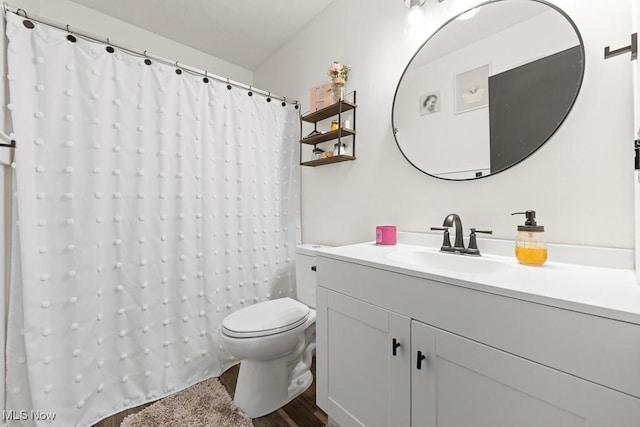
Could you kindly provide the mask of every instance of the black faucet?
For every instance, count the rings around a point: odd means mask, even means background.
[[[480,253],[477,247],[476,233],[492,234],[492,230],[476,230],[475,228],[471,228],[469,243],[469,247],[465,248],[463,237],[463,229],[461,219],[459,215],[454,213],[451,213],[444,219],[442,227],[431,227],[431,230],[437,230],[444,231],[444,236],[443,243],[440,250],[444,252],[452,252],[461,254],[474,255],[479,256]],[[448,230],[450,227],[454,227],[456,237],[453,247],[451,246],[450,239],[450,235]]]
[[[450,227],[454,227],[455,231],[455,241],[453,247],[453,251],[464,252],[465,248],[463,238],[463,229],[461,219],[458,214],[452,213],[445,218],[443,222],[443,227],[449,228]]]

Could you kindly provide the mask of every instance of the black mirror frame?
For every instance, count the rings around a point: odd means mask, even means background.
[[[434,175],[423,170],[410,160],[402,149],[398,140],[394,117],[395,105],[400,85],[412,62],[425,45],[440,31],[450,23],[471,10],[491,4],[510,0],[488,0],[464,11],[452,17],[445,22],[432,34],[425,40],[411,57],[401,75],[395,90],[392,104],[391,115],[392,132],[397,146],[404,158],[415,168],[426,175],[439,179],[449,181],[471,181],[494,176],[519,164],[530,157],[549,141],[562,125],[573,108],[582,87],[586,65],[586,57],[584,44],[582,36],[575,22],[571,19],[569,15],[557,6],[545,0],[528,0],[534,2],[543,4],[555,10],[565,18],[573,28],[575,32],[579,42],[582,58],[582,64],[576,94],[568,108],[562,119],[548,138],[540,143],[538,147],[526,156],[509,166],[487,175],[468,178],[455,179],[442,177]]]

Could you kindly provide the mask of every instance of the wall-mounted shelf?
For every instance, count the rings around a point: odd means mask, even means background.
[[[300,142],[306,144],[315,145],[319,143],[339,138],[345,136],[355,135],[356,132],[353,130],[345,128],[341,128],[336,130],[320,133],[302,138]]]
[[[345,100],[341,100],[341,101],[330,105],[314,112],[302,116],[302,120],[311,123],[315,123],[319,121],[323,120],[336,115],[356,108],[356,104]],[[354,92],[354,99],[355,97],[355,90]]]
[[[339,155],[337,156],[335,155],[331,157],[302,162],[301,165],[305,166],[309,166],[313,167],[328,164],[341,162],[355,160],[355,156],[345,155]]]
[[[301,134],[303,134],[302,129],[302,122],[314,123],[314,130],[306,136],[301,138],[300,143],[314,146],[314,150],[320,144],[334,140],[336,141],[335,150],[332,157],[327,157],[305,161],[303,161],[303,149],[300,150],[300,165],[313,167],[322,165],[355,160],[355,156],[356,116],[355,111],[356,107],[356,91],[352,92],[353,101],[348,101],[345,99],[313,112],[301,115]],[[337,122],[341,124],[337,129],[318,132],[318,122],[328,119],[337,115]],[[353,125],[343,125],[342,117],[345,112],[351,112],[352,120]],[[351,150],[346,149],[346,146],[342,140],[347,137],[351,138]]]

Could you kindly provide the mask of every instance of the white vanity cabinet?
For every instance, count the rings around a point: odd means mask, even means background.
[[[322,352],[320,359],[328,363],[316,364],[316,378],[324,378],[317,382],[317,397],[319,404],[341,427],[354,426],[380,427],[393,426],[402,427],[410,425],[410,372],[407,368],[410,360],[410,319],[406,317],[356,299],[318,287],[317,296],[317,321],[316,330],[324,332],[317,334],[318,352]]]
[[[432,327],[413,320],[411,325],[412,345],[412,375],[411,379],[412,427],[462,427],[466,426],[503,427],[513,426],[524,427],[559,426],[568,427],[591,426],[634,426],[640,423],[639,403],[628,396],[476,342]]]
[[[585,426],[640,427],[640,325],[604,318],[427,279],[320,255],[318,260],[317,371],[317,402],[340,427],[360,426],[497,427]],[[401,345],[393,356],[394,340]]]

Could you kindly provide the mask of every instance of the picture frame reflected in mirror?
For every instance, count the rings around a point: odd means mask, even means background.
[[[419,97],[419,109],[420,115],[425,115],[435,113],[441,111],[441,96],[439,90],[435,90],[428,93],[424,94]]]

